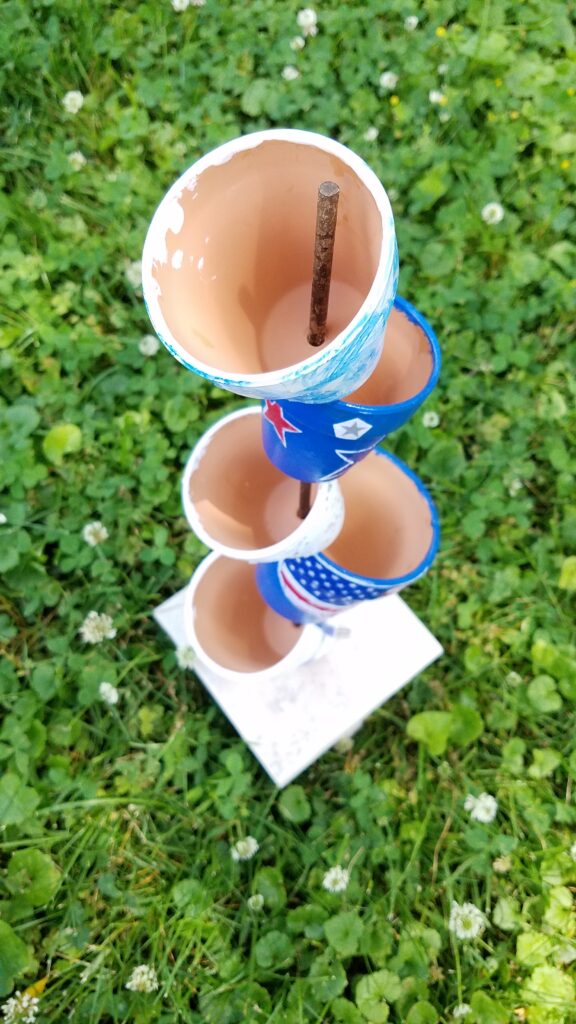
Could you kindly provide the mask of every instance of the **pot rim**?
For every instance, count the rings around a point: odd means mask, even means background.
[[[144,298],[149,317],[160,340],[183,365],[204,377],[226,381],[228,386],[259,387],[264,395],[267,387],[280,385],[285,377],[305,376],[322,365],[338,359],[352,336],[378,305],[379,299],[395,272],[396,262],[396,244],[392,209],[386,191],[376,175],[362,158],[341,143],[321,134],[297,129],[272,129],[252,133],[232,139],[207,153],[184,171],[164,196],[153,215],[145,240],[142,257],[142,278]],[[238,153],[258,146],[270,141],[281,141],[316,147],[339,158],[353,170],[369,191],[380,214],[382,235],[380,258],[374,279],[365,300],[350,323],[322,351],[280,369],[252,374],[231,372],[196,359],[174,337],[160,309],[152,272],[156,236],[165,208],[208,168],[224,164]]]
[[[326,503],[332,491],[340,489],[337,480],[316,483],[316,491],[308,514],[291,533],[281,540],[261,548],[245,548],[233,547],[219,541],[206,530],[190,496],[190,481],[193,474],[206,454],[211,441],[223,425],[245,416],[257,414],[261,417],[261,406],[250,405],[234,411],[218,419],[201,437],[192,450],[187,460],[181,484],[181,497],[184,514],[190,527],[203,543],[212,548],[217,543],[217,553],[231,559],[249,562],[274,561],[291,557],[286,551],[287,546],[293,547],[304,542],[326,515]],[[263,448],[259,448],[263,458],[269,461]],[[277,470],[278,474],[282,477],[281,471]]]

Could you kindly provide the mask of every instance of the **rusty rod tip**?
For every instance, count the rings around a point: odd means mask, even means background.
[[[319,192],[323,197],[327,198],[331,198],[339,194],[340,188],[338,184],[332,181],[328,180],[321,183],[319,187]]]

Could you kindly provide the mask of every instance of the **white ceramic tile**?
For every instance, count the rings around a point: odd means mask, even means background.
[[[322,657],[284,676],[264,682],[248,679],[240,685],[221,678],[197,660],[194,671],[278,787],[285,787],[343,736],[351,734],[367,716],[442,654],[442,646],[398,595],[391,595],[372,601],[366,601],[332,618],[330,623],[341,628],[345,635],[337,636]],[[178,647],[186,644],[183,623],[183,591],[179,591],[153,611],[154,618]]]

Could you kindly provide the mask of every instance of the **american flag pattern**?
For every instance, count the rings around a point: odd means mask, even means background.
[[[430,515],[430,542],[427,552],[419,562],[401,576],[368,576],[348,570],[321,552],[299,557],[289,557],[277,562],[264,563],[257,566],[256,581],[262,597],[279,614],[295,622],[320,622],[357,603],[377,598],[400,591],[423,576],[433,563],[439,545],[440,531],[437,511],[429,494],[417,477],[398,459],[388,453],[379,452],[380,456],[397,464],[407,476],[411,478],[426,501]]]
[[[278,579],[287,600],[302,612],[319,617],[330,616],[360,601],[374,599],[401,588],[392,582],[380,581],[376,582],[360,576],[351,575],[321,555],[304,558],[288,559],[277,564]]]

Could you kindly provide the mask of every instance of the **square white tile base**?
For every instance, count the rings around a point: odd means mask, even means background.
[[[194,671],[276,785],[281,788],[292,781],[341,738],[354,732],[364,719],[443,653],[442,646],[398,595],[364,602],[332,618],[329,624],[349,630],[347,636],[338,636],[323,656],[275,679],[262,682],[248,679],[241,685],[221,678],[198,660]],[[155,609],[152,615],[177,646],[186,646],[183,617],[184,593],[182,589]]]

